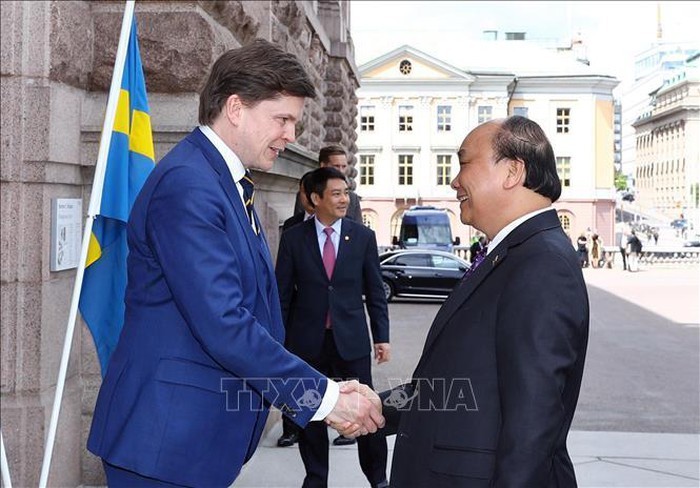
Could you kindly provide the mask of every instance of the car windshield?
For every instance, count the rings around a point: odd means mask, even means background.
[[[406,246],[418,246],[440,244],[451,243],[451,230],[449,225],[437,224],[422,224],[419,226],[415,224],[404,225],[404,233],[403,240]]]

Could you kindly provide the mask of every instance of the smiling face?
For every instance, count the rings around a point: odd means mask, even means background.
[[[345,180],[334,178],[328,179],[322,195],[315,193],[311,193],[311,198],[315,207],[315,214],[320,222],[325,225],[329,226],[339,219],[346,216],[349,199],[349,192],[347,183]]]
[[[232,95],[227,102],[226,107],[227,115],[233,127],[229,141],[230,146],[246,168],[267,171],[271,169],[275,160],[288,143],[295,142],[295,124],[300,119],[305,99],[301,97],[282,95],[276,98],[261,101],[251,106],[243,104],[236,95]]]
[[[507,178],[508,165],[494,161],[494,154],[491,142],[499,127],[497,123],[487,123],[476,128],[465,138],[458,152],[460,168],[459,172],[450,185],[457,193],[457,198],[460,202],[460,218],[462,223],[470,225],[482,231],[491,239],[500,228],[498,215],[501,208],[504,188],[504,182]]]

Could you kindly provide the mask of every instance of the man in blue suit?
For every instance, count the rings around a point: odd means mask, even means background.
[[[374,432],[384,421],[372,403],[348,387],[343,389],[283,347],[284,332],[274,271],[265,237],[252,204],[254,195],[249,169],[269,170],[279,153],[295,139],[294,125],[300,118],[305,98],[316,94],[299,60],[267,41],[257,40],[247,46],[224,53],[214,64],[200,96],[199,126],[165,156],[150,175],[134,205],[128,225],[128,281],[124,327],[100,390],[88,442],[89,450],[102,458],[109,486],[229,486],[256,449],[271,404],[302,428],[314,419],[343,424],[358,434]]]
[[[344,174],[332,167],[323,167],[311,172],[305,185],[307,196],[314,208],[314,217],[287,230],[281,237],[276,269],[284,322],[287,330],[287,347],[328,376],[345,379],[355,379],[371,388],[371,351],[379,363],[387,362],[390,356],[388,311],[383,286],[374,231],[345,217],[349,202],[348,185]],[[315,423],[306,427],[300,434],[299,449],[306,471],[303,488],[324,488],[328,486],[329,448],[327,429],[324,424]],[[387,444],[382,433],[358,438],[358,452],[361,469],[372,487],[386,487]],[[370,320],[371,338],[368,332],[363,295]]]

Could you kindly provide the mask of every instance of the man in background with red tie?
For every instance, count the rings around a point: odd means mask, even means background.
[[[379,364],[388,361],[390,356],[388,310],[383,288],[374,232],[362,225],[345,218],[349,202],[347,181],[344,175],[333,167],[323,167],[312,172],[307,179],[308,197],[315,209],[315,217],[286,230],[281,236],[276,269],[283,319],[286,329],[286,344],[289,349],[329,377],[355,379],[371,387],[371,352]],[[320,423],[307,426],[301,434],[299,448],[306,471],[303,487],[326,487],[328,483],[329,440],[326,426]],[[374,434],[358,438],[359,464],[372,487],[388,487],[386,480],[387,445],[384,435]],[[365,296],[372,338],[368,334],[362,295]]]

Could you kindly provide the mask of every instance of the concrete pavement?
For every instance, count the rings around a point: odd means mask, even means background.
[[[580,487],[653,487],[662,488],[700,486],[700,437],[696,428],[693,433],[673,433],[574,431],[570,432],[568,444]],[[624,272],[620,269],[586,269],[584,273],[588,284],[619,296],[627,301],[667,318],[680,327],[698,328],[700,321],[698,303],[700,295],[700,271],[697,266],[678,268],[644,268],[638,273]],[[270,428],[253,458],[244,468],[234,486],[247,488],[274,487],[284,488],[301,486],[304,470],[297,447],[279,448],[274,444],[281,431],[281,425],[278,421]],[[350,488],[368,486],[358,464],[356,446],[337,447],[331,446],[329,487]],[[395,436],[388,437],[390,460]],[[668,294],[659,293],[660,288],[670,292],[674,299],[668,299]],[[696,427],[700,419],[695,419]],[[331,430],[329,436],[334,437]]]
[[[568,444],[580,487],[653,487],[657,488],[684,487],[698,487],[700,483],[699,453],[700,436],[693,434],[659,434],[612,432],[593,432],[575,431],[570,433]],[[279,448],[275,445],[277,437],[281,434],[281,423],[277,422],[263,440],[252,460],[245,467],[233,487],[240,488],[285,488],[300,487],[304,476],[304,469],[297,447]],[[330,447],[330,487],[343,488],[368,487],[367,482],[359,467],[356,446]],[[390,461],[392,455],[395,436],[388,439]]]

